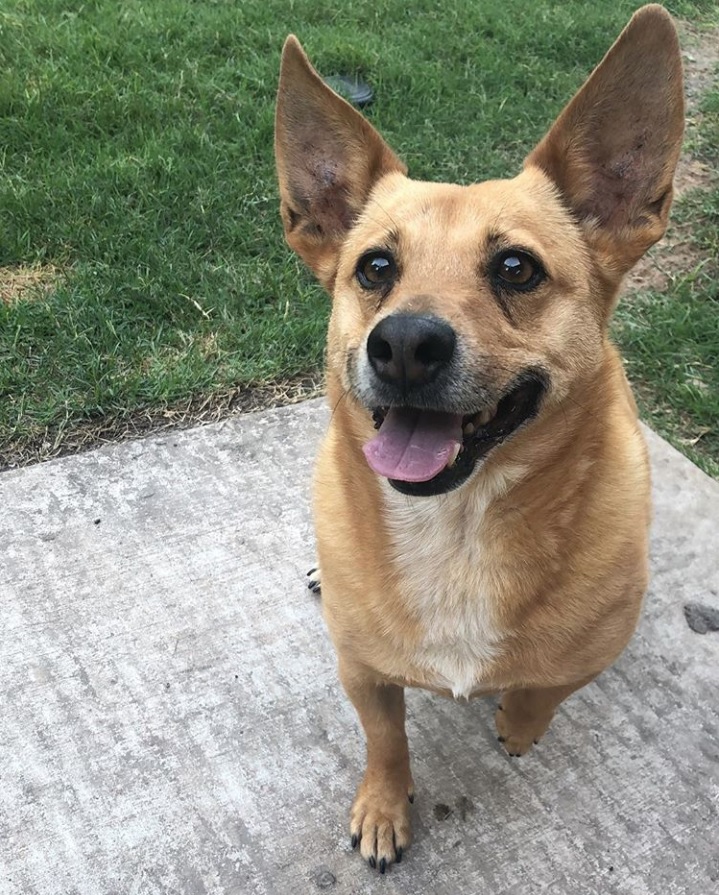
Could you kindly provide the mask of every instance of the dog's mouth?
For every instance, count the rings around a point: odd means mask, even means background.
[[[468,479],[478,462],[537,413],[546,385],[543,375],[533,372],[521,376],[495,405],[464,415],[433,409],[423,409],[407,406],[378,407],[372,412],[378,435],[362,447],[367,461],[375,473],[388,479],[391,486],[403,494],[415,496],[434,496],[454,490]]]

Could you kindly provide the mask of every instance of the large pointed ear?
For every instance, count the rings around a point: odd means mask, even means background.
[[[330,289],[334,278],[338,251],[347,234],[366,202],[372,188],[381,177],[392,171],[406,173],[406,169],[372,126],[348,103],[327,86],[312,67],[296,38],[292,35],[287,38],[283,49],[275,125],[275,149],[281,201],[281,213],[287,242],[313,270],[325,287]]]
[[[676,30],[669,14],[660,6],[653,4],[640,8],[590,77],[561,114],[549,132],[528,157],[524,166],[538,166],[555,182],[568,206],[585,228],[590,244],[606,266],[621,276],[665,233],[672,196],[674,172],[680,152],[684,123],[682,67]]]

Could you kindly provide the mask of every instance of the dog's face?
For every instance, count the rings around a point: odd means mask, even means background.
[[[285,46],[278,102],[276,146],[285,230],[289,244],[304,258],[334,298],[328,345],[328,370],[380,431],[363,448],[369,465],[401,492],[418,495],[441,494],[464,483],[488,454],[538,416],[571,397],[572,389],[592,375],[602,360],[606,328],[621,277],[665,230],[683,125],[681,78],[674,30],[652,6],[632,22],[514,179],[463,186],[415,182],[369,123],[323,84],[292,37]]]
[[[369,463],[400,491],[413,494],[438,494],[463,484],[486,454],[537,414],[544,401],[561,399],[574,379],[595,366],[600,357],[602,325],[592,293],[592,264],[577,228],[545,177],[527,171],[511,182],[496,181],[467,187],[411,182],[399,173],[386,178],[376,187],[338,254],[330,344],[330,365],[339,372],[344,389],[372,414],[381,434],[369,446]],[[409,457],[403,447],[409,428],[414,427],[414,446]]]

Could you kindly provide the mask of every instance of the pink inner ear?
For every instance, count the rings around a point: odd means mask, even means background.
[[[614,159],[596,168],[592,177],[593,187],[590,203],[582,203],[582,212],[589,216],[598,218],[603,225],[614,227],[627,223],[631,215],[631,209],[643,185],[643,173],[647,167],[640,152],[644,145],[642,141],[635,149],[629,149]]]
[[[631,145],[623,151],[596,164],[591,180],[593,188],[591,197],[588,201],[580,203],[580,211],[583,215],[595,217],[604,225],[611,227],[619,227],[632,222],[634,216],[647,207],[657,206],[649,210],[658,214],[668,191],[664,189],[659,197],[652,200],[650,189],[662,180],[662,166],[658,161],[655,148],[652,155],[651,132],[646,126],[633,140]]]
[[[347,231],[354,222],[356,214],[350,206],[349,197],[349,191],[343,179],[328,173],[324,188],[318,189],[315,197],[311,204],[311,212],[319,228],[327,234],[341,234]]]
[[[290,209],[292,229],[302,224],[304,232],[313,232],[320,236],[342,235],[353,224],[356,214],[350,206],[348,188],[345,180],[340,174],[340,163],[336,160],[328,159],[316,145],[309,143],[302,146],[301,163],[292,173],[289,186],[294,208]]]

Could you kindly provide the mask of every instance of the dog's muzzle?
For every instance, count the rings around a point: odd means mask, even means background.
[[[546,375],[536,370],[525,370],[516,377],[493,403],[480,396],[485,390],[476,390],[473,398],[467,398],[468,382],[458,382],[457,337],[450,324],[432,315],[392,314],[380,321],[369,334],[367,341],[367,358],[374,382],[371,391],[378,400],[369,407],[379,434],[362,447],[367,461],[378,475],[385,477],[397,491],[416,496],[431,496],[453,490],[467,480],[480,460],[536,414],[547,385]],[[462,412],[469,400],[474,408],[470,413]]]

